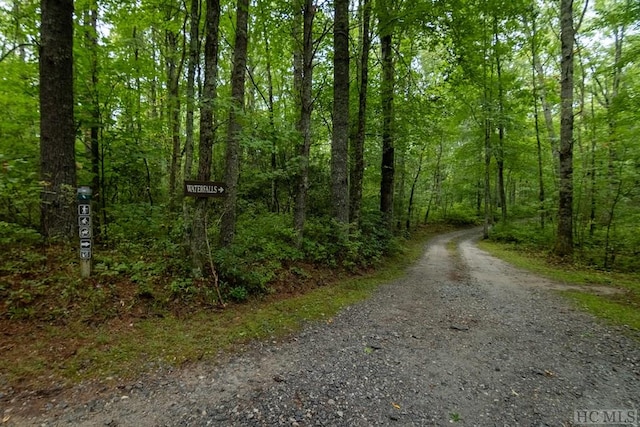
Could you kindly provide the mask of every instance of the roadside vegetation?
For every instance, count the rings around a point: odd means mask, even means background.
[[[392,236],[376,227],[345,242],[332,238],[332,222],[309,221],[307,238],[301,249],[294,245],[288,228],[277,222],[278,216],[251,218],[256,226],[252,237],[240,238],[231,248],[214,252],[225,308],[220,305],[211,279],[193,279],[185,267],[185,250],[169,238],[149,239],[141,233],[135,241],[96,251],[92,277],[80,279],[76,246],[39,244],[35,234],[14,235],[0,256],[0,293],[4,309],[0,318],[0,392],[6,395],[22,390],[55,389],[84,380],[99,381],[119,381],[159,369],[168,369],[202,360],[212,361],[252,339],[277,339],[296,330],[307,321],[328,321],[341,308],[367,297],[377,285],[401,275],[406,267],[420,256],[426,240],[435,233],[452,228],[445,224],[419,228],[409,238]]]
[[[480,247],[514,265],[562,283],[582,285],[584,291],[561,291],[564,295],[573,300],[580,307],[614,324],[640,331],[640,278],[636,250],[633,241],[639,237],[631,229],[627,230],[628,234],[621,233],[618,240],[621,244],[616,248],[618,261],[613,268],[605,268],[605,245],[596,245],[592,242],[583,244],[578,247],[572,260],[558,258],[551,253],[553,230],[549,227],[541,231],[538,223],[524,221],[512,224],[495,226],[491,233],[491,239],[479,242]],[[604,286],[618,288],[620,292],[601,294],[592,292],[594,286]],[[593,240],[598,238],[597,233]]]

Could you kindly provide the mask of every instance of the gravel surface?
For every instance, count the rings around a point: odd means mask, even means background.
[[[16,408],[4,408],[5,425],[68,426],[402,426],[573,426],[575,410],[624,410],[629,416],[640,407],[640,340],[628,330],[606,326],[574,308],[552,290],[563,286],[518,270],[476,248],[472,242],[479,234],[478,229],[445,234],[433,240],[421,260],[409,270],[405,278],[381,287],[371,299],[344,310],[329,322],[314,324],[282,342],[260,342],[214,366],[204,364],[168,374],[159,374],[100,395],[87,402],[61,401],[52,398],[47,411],[33,418],[18,418]],[[458,253],[447,251],[447,243],[454,238],[458,243]]]

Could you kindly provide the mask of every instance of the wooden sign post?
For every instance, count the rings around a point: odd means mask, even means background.
[[[199,197],[210,197],[221,198],[226,196],[226,192],[225,183],[221,182],[199,181],[192,181],[184,180],[184,196]]]

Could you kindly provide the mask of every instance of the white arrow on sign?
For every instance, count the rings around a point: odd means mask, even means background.
[[[91,240],[81,240],[80,243],[80,248],[83,249],[90,249],[91,247]]]

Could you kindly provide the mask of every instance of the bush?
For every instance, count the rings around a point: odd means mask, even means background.
[[[40,234],[34,229],[23,227],[17,224],[0,221],[0,244],[7,245],[17,243],[34,244],[41,238]]]
[[[552,247],[554,236],[552,227],[546,227],[543,231],[537,222],[518,222],[514,223],[498,223],[490,230],[490,239],[498,242],[518,244],[541,248],[544,247]]]
[[[219,270],[220,278],[230,290],[236,289],[233,298],[241,297],[242,292],[235,288],[242,288],[249,293],[263,292],[267,289],[267,285],[276,277],[284,262],[299,260],[303,258],[302,252],[295,247],[295,233],[291,226],[291,217],[270,213],[265,213],[260,215],[245,215],[239,218],[237,226],[237,232],[233,243],[230,247],[218,249],[214,254],[214,260]]]
[[[368,212],[363,215],[360,229],[354,229],[348,234],[340,231],[341,226],[332,219],[324,218],[314,218],[306,222],[303,246],[305,257],[311,261],[333,266],[340,266],[348,268],[365,267],[378,261],[383,255],[393,253],[398,247],[397,242],[392,233],[385,224],[379,212]]]
[[[459,204],[452,205],[452,207],[445,211],[439,211],[433,215],[433,220],[437,222],[443,222],[458,227],[479,225],[481,222],[481,218],[479,218],[477,212],[474,210]]]

